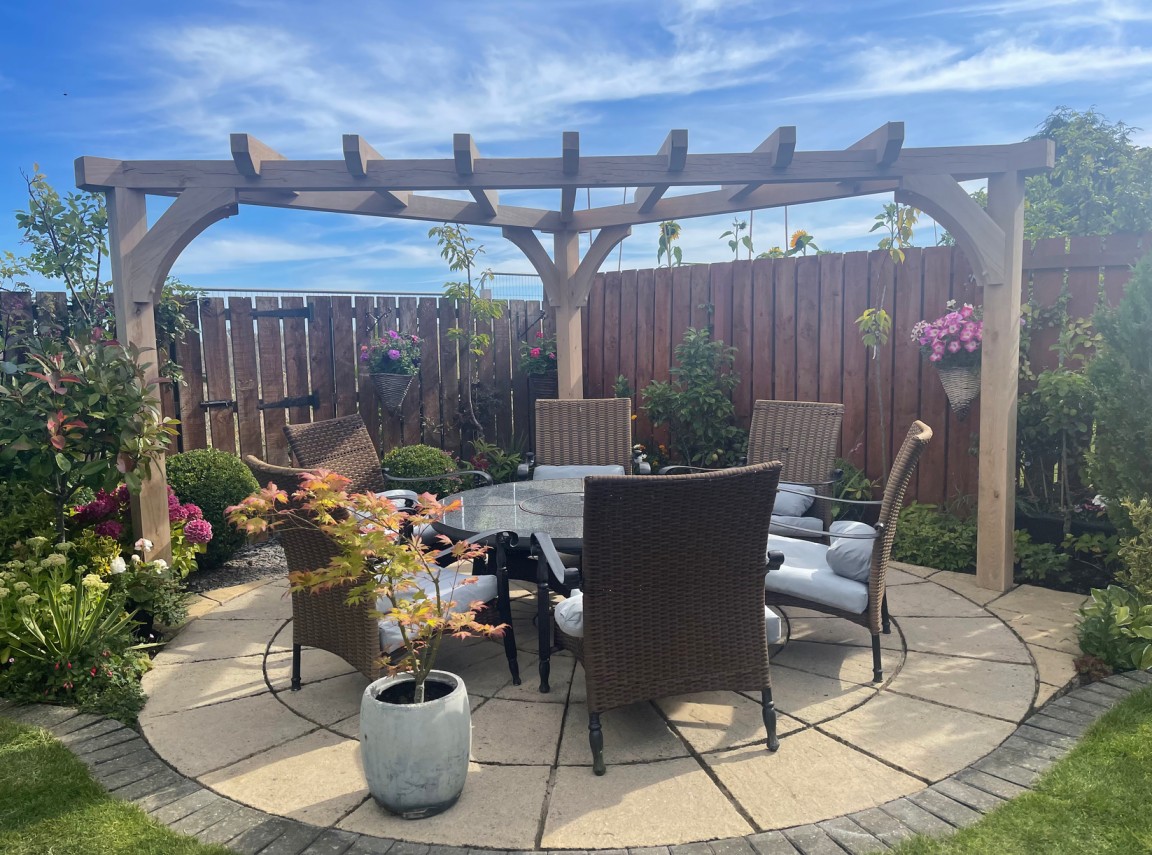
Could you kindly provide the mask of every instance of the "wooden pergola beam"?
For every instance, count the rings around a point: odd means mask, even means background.
[[[284,161],[286,157],[252,136],[244,133],[232,133],[230,137],[230,147],[233,160],[236,170],[243,176],[250,178],[260,177],[264,162],[273,161]]]
[[[727,186],[766,180],[764,153],[686,154],[682,171],[670,173],[668,155],[581,156],[579,174],[565,174],[563,158],[477,158],[469,146],[464,157],[472,172],[458,172],[456,158],[370,161],[365,178],[350,174],[344,159],[311,161],[262,160],[258,180],[240,173],[233,161],[121,161],[83,157],[76,163],[80,189],[100,191],[118,187],[153,193],[176,192],[191,187],[308,191],[372,190],[559,189],[566,187]],[[876,162],[894,149],[892,139],[881,148],[795,152],[791,164],[768,177],[767,184],[850,182],[918,175],[950,175],[960,181],[1013,171],[1027,174],[1051,167],[1048,140],[1036,140],[1006,145],[901,149],[895,161],[885,167]]]
[[[659,151],[659,156],[667,158],[667,173],[679,173],[683,171],[687,160],[688,134],[686,129],[675,129],[670,131]],[[640,213],[648,213],[673,184],[665,183],[646,187],[639,187],[635,195],[635,202],[637,209]]]
[[[780,170],[789,166],[794,156],[796,145],[796,126],[780,126],[755,149],[753,153],[768,154],[770,159],[770,168],[774,170]],[[739,186],[729,186],[721,189],[732,194],[728,197],[733,201],[739,201],[764,184],[763,180]]]
[[[346,166],[351,175],[362,178],[368,177],[368,160],[384,161],[383,157],[358,134],[345,134],[342,138],[342,144]],[[376,190],[393,208],[402,208],[408,205],[410,195],[409,191]]]
[[[572,176],[579,174],[580,160],[580,150],[579,133],[574,131],[565,131],[562,137],[562,168],[565,175]],[[564,186],[561,190],[560,222],[565,223],[570,222],[575,205],[577,186]]]
[[[849,147],[849,151],[863,150],[875,152],[875,164],[880,167],[887,167],[895,163],[900,156],[904,141],[905,131],[903,122],[889,122],[879,128]]]
[[[453,138],[454,162],[457,175],[463,177],[470,177],[474,175],[475,169],[475,163],[479,156],[478,149],[470,133],[456,133]],[[479,186],[469,186],[468,189],[475,200],[483,216],[489,219],[496,217],[499,209],[498,194],[496,190]]]

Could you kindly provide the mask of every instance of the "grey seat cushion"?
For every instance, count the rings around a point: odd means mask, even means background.
[[[785,516],[802,517],[813,505],[815,498],[815,488],[811,486],[782,482],[779,485],[774,504],[773,513]]]
[[[583,625],[583,594],[578,590],[573,592],[570,596],[556,605],[554,612],[556,623],[566,635],[576,638],[582,638],[584,634]],[[782,634],[781,618],[770,608],[765,606],[765,615],[767,644],[773,644],[778,642]]]
[[[783,552],[785,557],[784,565],[766,574],[765,583],[766,590],[789,595],[854,613],[863,613],[868,605],[868,588],[867,584],[837,575],[827,563],[827,547],[819,543],[769,534],[768,549]]]
[[[455,601],[449,612],[456,613],[467,610],[470,604],[477,601],[486,602],[496,599],[498,593],[496,575],[484,574],[472,577],[470,562],[459,562],[441,570],[439,576],[441,596],[446,600]],[[390,653],[403,647],[403,638],[398,625],[394,620],[380,619],[379,624],[381,650],[385,653]],[[421,591],[428,597],[435,597],[435,584],[429,576],[418,580]],[[393,607],[388,597],[380,596],[375,604],[378,612],[386,613]],[[475,582],[464,581],[474,578]]]
[[[837,521],[830,526],[831,537],[826,559],[828,564],[837,575],[866,584],[870,576],[872,556],[877,534],[876,529],[866,523],[854,521]]]
[[[626,475],[624,467],[617,465],[538,465],[533,470],[532,479],[537,480],[571,479],[582,478],[591,475]]]
[[[769,533],[793,538],[810,536],[805,532],[810,532],[812,537],[819,537],[823,531],[823,522],[819,517],[803,516],[788,516],[772,513]]]

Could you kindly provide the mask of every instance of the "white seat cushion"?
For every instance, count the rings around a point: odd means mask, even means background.
[[[576,479],[592,475],[626,475],[624,468],[619,465],[538,465],[533,470],[532,480]]]
[[[813,504],[815,499],[815,488],[811,486],[780,482],[773,507],[774,513],[786,516],[803,516]]]
[[[766,590],[793,596],[854,613],[863,613],[868,605],[868,584],[838,576],[827,563],[827,547],[819,543],[769,534],[767,549],[785,553],[784,565],[767,573],[765,580]]]
[[[557,625],[568,636],[579,638],[583,638],[583,594],[578,590],[574,590],[571,595],[556,606],[554,612]],[[765,606],[765,616],[767,643],[772,644],[778,642],[781,636],[781,619],[771,608]]]
[[[497,583],[495,574],[476,575],[476,582],[468,583],[462,581],[471,577],[471,562],[460,562],[440,571],[440,581],[441,596],[445,599],[456,601],[450,612],[455,613],[466,610],[470,603],[477,601],[488,602],[497,598]],[[403,647],[402,635],[396,621],[381,619],[379,623],[381,650],[385,653],[391,653]],[[420,588],[427,596],[435,597],[435,583],[429,576],[418,579]],[[390,598],[382,596],[377,599],[377,610],[386,613],[392,606]]]
[[[771,515],[770,533],[790,537],[805,537],[804,532],[811,532],[812,536],[820,536],[823,530],[823,522],[820,518],[808,516],[789,516],[774,514]]]

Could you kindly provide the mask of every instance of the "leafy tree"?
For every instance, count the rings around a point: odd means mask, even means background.
[[[1054,170],[1029,177],[1026,187],[1025,237],[1029,239],[1070,235],[1104,235],[1119,232],[1140,232],[1152,230],[1152,148],[1135,146],[1130,139],[1133,128],[1121,122],[1111,123],[1093,109],[1081,113],[1066,107],[1059,107],[1046,118],[1033,138],[1051,137],[1056,143],[1056,161]]]
[[[463,384],[460,418],[465,426],[475,431],[475,436],[483,441],[485,433],[476,413],[473,395],[473,386],[475,382],[475,357],[480,356],[491,343],[489,335],[477,332],[476,322],[477,318],[498,319],[502,312],[500,302],[482,296],[485,285],[494,277],[490,269],[480,272],[474,277],[473,270],[480,255],[484,254],[484,247],[468,234],[465,227],[456,223],[430,228],[428,235],[436,238],[442,256],[448,263],[450,271],[465,273],[465,281],[445,283],[444,297],[457,300],[459,304],[458,325],[446,331],[451,340],[461,343],[461,376],[467,380]]]

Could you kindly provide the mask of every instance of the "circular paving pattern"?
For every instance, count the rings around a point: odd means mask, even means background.
[[[445,642],[437,666],[462,676],[473,702],[473,764],[464,794],[451,812],[412,823],[391,816],[369,799],[358,759],[358,704],[367,680],[335,656],[307,648],[303,655],[303,689],[289,691],[291,610],[283,580],[243,593],[194,621],[158,656],[145,682],[150,700],[141,718],[143,732],[159,754],[175,768],[222,795],[267,812],[317,825],[419,843],[510,849],[608,849],[668,845],[727,838],[826,820],[918,792],[985,756],[1010,735],[1038,698],[1055,691],[1057,662],[1069,677],[1071,656],[1059,631],[1043,630],[1039,648],[1021,639],[1038,626],[1036,610],[1017,611],[1020,589],[1003,596],[964,588],[965,580],[892,571],[889,589],[893,633],[882,638],[886,682],[872,685],[870,635],[855,624],[800,609],[785,609],[787,640],[772,650],[773,691],[780,714],[781,750],[766,752],[758,694],[716,692],[659,700],[603,714],[608,775],[598,779],[591,772],[582,670],[567,653],[553,656],[550,695],[537,692],[533,594],[514,590],[514,621],[523,685],[513,686],[501,644],[479,640]]]

